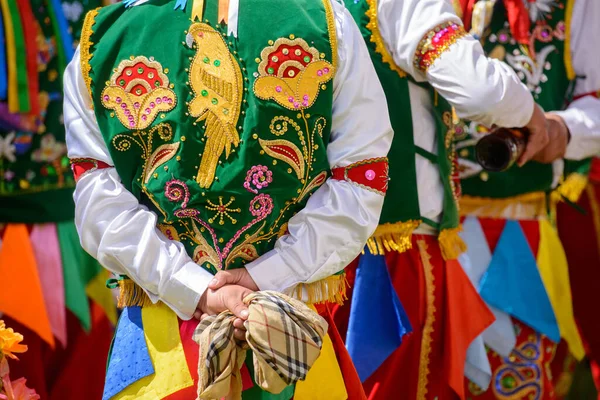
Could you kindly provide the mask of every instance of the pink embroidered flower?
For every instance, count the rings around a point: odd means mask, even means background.
[[[10,170],[6,170],[4,174],[4,179],[8,182],[12,181],[15,176],[15,172]]]
[[[36,392],[35,390],[27,387],[25,378],[20,378],[11,382],[13,399],[16,400],[39,400],[40,396]]]
[[[263,188],[268,186],[272,181],[272,172],[265,166],[260,165],[256,166],[253,166],[247,173],[246,179],[243,185],[247,190],[258,195],[258,191]]]
[[[165,196],[171,201],[179,203],[180,201],[182,204],[182,209],[186,209],[190,196],[189,190],[185,182],[175,179],[173,179],[166,183],[165,190]]]
[[[249,209],[253,216],[260,218],[264,218],[272,212],[273,208],[273,202],[272,198],[268,195],[264,194],[259,194],[251,201]]]
[[[57,142],[55,138],[52,134],[47,134],[42,137],[41,142],[40,148],[34,151],[32,155],[32,160],[38,162],[51,162],[57,159],[66,153],[66,145],[63,143]]]

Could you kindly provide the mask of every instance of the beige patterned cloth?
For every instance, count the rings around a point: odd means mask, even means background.
[[[235,339],[233,322],[235,318],[230,311],[203,319],[195,330],[193,339],[200,345],[198,398],[204,400],[220,399],[226,396],[234,400],[241,399],[242,383],[240,370],[246,358],[246,352],[249,348],[253,353],[255,375],[254,380],[263,389],[271,393],[280,393],[285,387],[305,378],[309,370],[319,356],[328,325],[326,321],[303,303],[280,293],[269,291],[253,292],[243,300],[249,307],[249,316],[246,322],[246,342],[241,342]]]

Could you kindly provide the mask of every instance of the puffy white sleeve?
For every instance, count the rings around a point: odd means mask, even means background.
[[[414,63],[419,44],[427,34],[443,23],[450,22],[462,26],[462,23],[449,0],[378,0],[378,18],[379,28],[387,48],[397,65],[410,74],[418,81],[428,81],[454,107],[461,118],[471,119],[488,126],[522,127],[528,123],[533,113],[534,101],[526,86],[522,84],[512,69],[502,62],[486,57],[480,43],[470,35],[460,37],[436,58],[432,65],[425,70],[416,67]]]
[[[153,302],[162,301],[175,311],[181,319],[189,319],[193,315],[201,295],[206,289],[212,275],[190,259],[181,243],[167,239],[156,227],[158,216],[142,205],[122,184],[114,167],[87,172],[78,180],[74,194],[75,206],[75,222],[83,248],[107,269],[116,274],[126,275],[144,289]],[[80,57],[78,48],[74,57],[66,70],[64,78],[64,116],[68,154],[71,159],[90,158],[113,165],[90,105],[91,101],[79,67]]]
[[[582,96],[570,104],[566,110],[557,112],[564,120],[571,134],[571,139],[564,158],[577,160],[600,155],[600,98],[600,55],[597,44],[597,39],[600,35],[600,1],[575,1],[571,22],[571,52],[573,69],[576,75],[575,97]]]
[[[246,266],[259,288],[280,291],[286,291],[301,283],[313,282],[340,271],[358,255],[377,226],[383,202],[383,196],[347,182],[330,179],[312,195],[305,208],[288,221],[288,233],[278,240],[274,249]],[[331,139],[327,151],[330,167],[342,167],[365,159],[387,156],[393,135],[388,116],[386,100],[360,32],[347,11],[336,2],[332,1],[336,19],[338,42],[338,70],[334,79],[334,101]]]

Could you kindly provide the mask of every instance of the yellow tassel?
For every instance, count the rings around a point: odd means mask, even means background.
[[[379,225],[375,232],[367,242],[367,246],[372,255],[383,255],[387,252],[396,251],[401,253],[412,248],[412,235],[414,230],[421,224],[421,220],[408,220],[410,221],[395,223],[390,223]]]
[[[346,279],[345,273],[337,275],[334,275],[316,282],[299,284],[295,289],[294,294],[296,298],[305,300],[304,295],[305,293],[308,297],[305,303],[312,304],[316,304],[326,302],[333,302],[342,305],[347,298],[346,291],[349,285]]]
[[[458,256],[467,250],[467,246],[459,235],[462,230],[462,226],[456,227],[458,228],[445,229],[440,232],[438,239],[440,246],[443,258],[446,260],[452,260],[458,258]]]
[[[564,196],[566,198],[571,202],[576,203],[585,189],[587,185],[588,181],[588,177],[585,175],[577,173],[571,173],[566,179],[553,193],[553,197],[556,193],[559,197],[554,200],[561,201],[560,196]]]
[[[119,281],[120,292],[117,307],[122,308],[136,306],[144,307],[153,305],[152,301],[142,289],[130,279],[124,279]]]

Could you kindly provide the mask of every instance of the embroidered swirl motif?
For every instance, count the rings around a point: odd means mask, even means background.
[[[253,166],[247,173],[245,181],[243,185],[245,189],[252,193],[257,194],[259,190],[268,186],[272,181],[272,172],[265,166],[259,165],[257,166]]]
[[[201,188],[209,188],[213,182],[219,159],[224,151],[226,160],[230,156],[232,146],[237,147],[240,141],[236,126],[241,110],[243,87],[243,77],[238,63],[229,50],[221,34],[205,23],[195,23],[190,27],[186,42],[191,45],[195,42],[196,53],[189,71],[189,80],[194,96],[189,105],[189,114],[205,122],[205,128],[204,135],[207,139],[196,179]]]
[[[169,87],[169,80],[160,63],[144,56],[138,56],[121,62],[113,74],[109,83],[102,93],[102,104],[108,109],[114,110],[121,123],[126,127],[132,130],[144,129],[150,126],[160,112],[166,112],[172,110],[176,104],[176,95]]]
[[[542,380],[543,356],[541,346],[542,342],[540,334],[530,335],[528,341],[520,345],[514,350],[511,357],[504,359],[504,364],[499,367],[493,374],[493,383],[492,387],[496,398],[506,400],[514,400],[528,398],[538,400],[542,398],[544,389]]]
[[[165,186],[165,197],[171,201],[181,203],[184,210],[189,202],[190,194],[189,190],[186,184],[182,181],[173,179],[167,182]]]
[[[259,76],[254,83],[254,92],[257,97],[264,100],[272,99],[280,105],[291,110],[299,110],[311,107],[315,101],[322,85],[332,79],[334,75],[334,66],[325,60],[320,60],[318,50],[308,45],[305,40],[298,38],[292,39],[278,38],[273,45],[262,50],[258,71]]]

